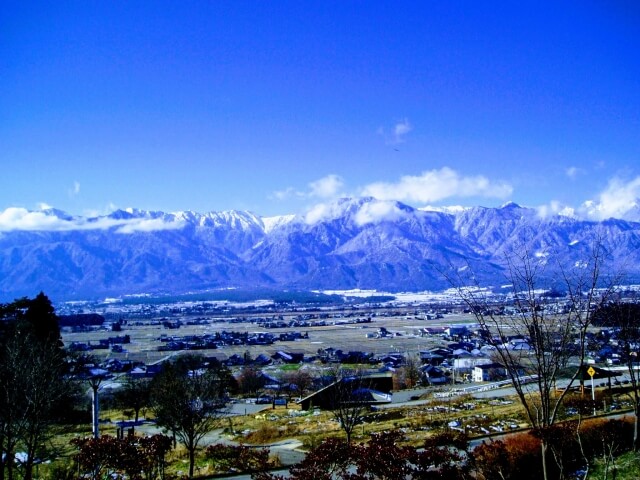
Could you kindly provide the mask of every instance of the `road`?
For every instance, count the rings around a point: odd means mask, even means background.
[[[270,449],[271,453],[279,457],[283,468],[272,472],[285,478],[289,477],[288,468],[293,465],[300,462],[306,455],[298,449],[303,445],[299,440],[286,440],[271,444],[258,446],[256,448],[266,447]],[[391,403],[384,405],[380,405],[380,408],[391,408],[420,405],[431,401],[434,399],[423,399],[413,400],[411,399],[433,391],[433,387],[428,387],[394,392]],[[252,415],[261,411],[270,409],[270,405],[257,405],[253,403],[238,402],[230,405],[228,415]],[[472,395],[477,398],[491,398],[515,395],[515,390],[512,386],[473,392]],[[202,446],[214,443],[232,443],[222,435],[222,430],[217,430],[207,435],[202,442]],[[472,439],[470,443],[471,449],[485,442],[497,440],[513,433],[513,432]],[[224,476],[218,475],[214,478],[224,478],[228,480],[251,480],[251,474],[240,474],[236,475]],[[154,424],[146,424],[136,429],[150,434],[160,432]],[[482,384],[459,384],[454,387],[460,389],[465,387],[486,386]],[[616,413],[606,415],[611,418],[620,418],[630,413]],[[593,381],[596,387],[605,386],[609,383],[605,380]],[[567,386],[568,380],[558,381],[558,388]],[[628,374],[617,377],[621,383],[628,379]],[[586,382],[585,388],[590,387],[590,382]],[[531,388],[536,388],[532,383]]]

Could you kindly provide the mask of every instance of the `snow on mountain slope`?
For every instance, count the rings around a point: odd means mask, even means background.
[[[0,291],[5,300],[42,291],[60,298],[81,298],[143,292],[179,293],[210,288],[231,287],[252,288],[266,286],[277,288],[323,289],[434,290],[448,288],[447,275],[470,267],[478,279],[486,285],[504,284],[505,255],[511,251],[520,251],[525,246],[542,261],[547,259],[564,264],[576,264],[588,257],[595,242],[600,239],[611,257],[631,281],[640,279],[640,223],[612,219],[601,222],[586,221],[564,216],[539,216],[536,210],[509,204],[499,208],[416,209],[403,203],[366,198],[346,199],[310,210],[306,215],[262,218],[252,213],[239,211],[199,213],[187,212],[164,213],[129,209],[89,218],[74,217],[53,209],[37,212],[17,209],[6,214],[0,211]]]
[[[279,228],[289,223],[290,223],[296,219],[296,215],[281,215],[283,216],[266,217],[262,217],[262,221],[264,230],[267,234],[274,230],[274,229]]]

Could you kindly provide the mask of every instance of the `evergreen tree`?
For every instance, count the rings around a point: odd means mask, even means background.
[[[22,478],[31,480],[35,457],[43,454],[42,449],[47,437],[59,403],[69,390],[68,378],[64,376],[66,364],[57,319],[53,306],[44,293],[40,293],[34,300],[25,298],[0,306],[0,318],[3,328],[0,337],[0,480],[13,480],[16,471],[15,454],[18,448],[26,452],[26,459],[21,462]]]

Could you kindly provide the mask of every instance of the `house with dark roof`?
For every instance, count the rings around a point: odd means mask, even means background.
[[[346,377],[332,383],[311,394],[297,402],[304,411],[316,407],[329,410],[336,407],[336,401],[349,402],[350,399],[348,395],[343,399],[338,398],[343,394],[345,385],[354,389],[350,392],[358,402],[371,406],[387,403],[391,403],[391,391],[393,387],[392,375],[387,373],[352,377]]]
[[[422,367],[421,369],[424,381],[425,381],[430,385],[440,385],[450,383],[451,379],[452,378],[448,377],[444,371],[436,366],[427,364]]]
[[[428,351],[420,351],[420,359],[423,364],[432,365],[436,366],[441,364],[444,360],[444,356]]]
[[[280,350],[271,356],[275,360],[279,360],[285,363],[293,364],[302,362],[304,359],[304,352],[287,352]]]

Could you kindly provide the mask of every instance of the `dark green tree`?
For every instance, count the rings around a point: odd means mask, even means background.
[[[59,348],[63,347],[62,339],[60,334],[59,321],[54,308],[49,298],[41,291],[34,299],[30,301],[24,315],[24,320],[34,337],[40,342],[54,344]]]
[[[15,452],[18,447],[26,453],[26,458],[21,462],[22,478],[31,480],[35,458],[45,454],[42,449],[62,400],[70,389],[68,376],[66,376],[66,360],[55,313],[49,299],[42,293],[32,300],[24,298],[0,307],[0,316],[3,326],[0,341],[0,442],[2,457],[0,465],[0,479],[13,479],[16,471]]]

